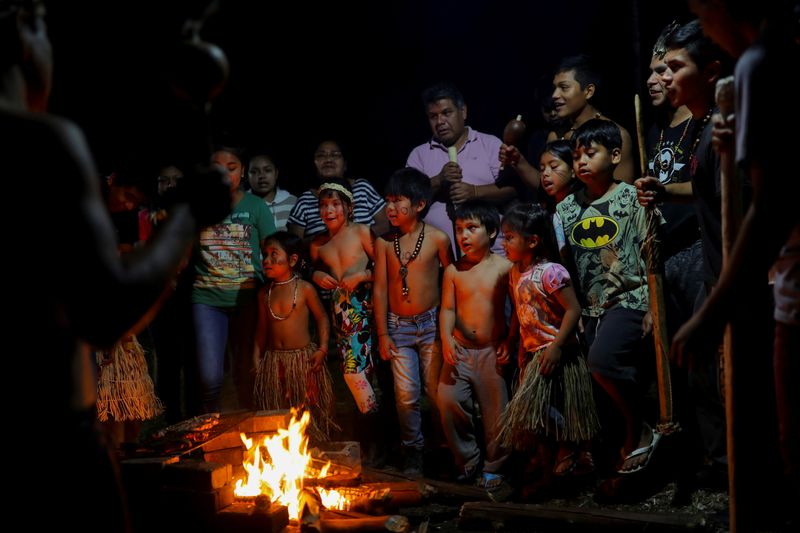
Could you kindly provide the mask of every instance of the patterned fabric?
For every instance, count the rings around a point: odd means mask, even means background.
[[[371,351],[371,329],[369,324],[368,309],[370,302],[370,284],[361,284],[352,292],[339,287],[332,292],[332,322],[336,332],[339,351],[342,357],[342,369],[345,374],[361,373],[372,366]]]
[[[557,335],[565,312],[552,295],[558,290],[572,284],[567,270],[560,264],[543,261],[532,265],[526,272],[519,272],[518,267],[514,266],[510,273],[509,285],[514,297],[516,310],[520,325],[520,334],[524,351],[531,352],[539,350],[551,344]]]
[[[319,198],[311,191],[305,191],[297,200],[288,217],[288,223],[304,228],[306,238],[323,232],[326,228],[319,214]],[[385,202],[370,183],[363,179],[356,179],[352,187],[354,198],[353,213],[355,222],[369,225],[373,223],[373,219],[385,206]]]
[[[619,182],[614,189],[595,201],[587,201],[582,190],[572,194],[558,204],[557,211],[563,225],[567,241],[575,261],[578,273],[581,293],[584,297],[583,315],[598,318],[607,310],[618,305],[626,308],[644,311],[648,310],[648,294],[646,282],[646,265],[640,254],[640,247],[646,236],[646,213],[637,200],[636,189],[631,185]]]
[[[252,195],[245,194],[232,211],[222,222],[208,227],[201,232],[194,260],[196,277],[193,285],[192,302],[225,308],[237,306],[251,298],[263,278],[260,244],[265,238],[275,232],[274,220],[269,208],[262,200]]]

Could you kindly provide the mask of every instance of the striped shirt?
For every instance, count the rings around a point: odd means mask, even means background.
[[[276,193],[272,202],[264,200],[273,213],[276,231],[285,231],[289,215],[298,200],[297,197],[280,188],[276,188]]]
[[[319,214],[319,200],[313,191],[307,191],[301,194],[288,217],[288,223],[304,228],[306,237],[318,234],[327,229]],[[363,179],[356,179],[352,187],[354,198],[354,219],[356,223],[367,224],[372,224],[374,216],[384,208],[385,202],[370,183]]]

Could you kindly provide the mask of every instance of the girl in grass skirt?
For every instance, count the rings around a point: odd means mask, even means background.
[[[316,441],[329,440],[331,431],[339,429],[332,419],[333,403],[332,380],[325,361],[327,355],[330,326],[325,311],[314,287],[295,273],[294,268],[299,266],[302,249],[302,239],[282,230],[265,239],[262,252],[264,273],[270,282],[258,292],[258,314],[254,353],[254,365],[257,370],[254,394],[257,407],[261,409],[285,409],[293,407],[305,407],[311,411],[311,422],[308,429],[309,436]],[[319,338],[319,346],[312,341],[309,326],[311,314],[315,320]]]
[[[514,395],[499,421],[500,433],[498,437],[504,446],[513,447],[530,442],[531,434],[551,437],[559,444],[553,471],[557,475],[590,473],[594,468],[588,445],[600,426],[593,399],[591,377],[577,339],[576,330],[581,310],[567,270],[560,264],[551,260],[556,254],[550,213],[536,204],[518,204],[506,213],[502,225],[506,255],[514,264],[510,273],[510,290],[516,311],[512,318],[511,335],[520,335],[519,361],[520,375]]]

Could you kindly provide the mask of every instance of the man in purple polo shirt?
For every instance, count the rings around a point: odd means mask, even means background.
[[[408,157],[407,166],[418,169],[430,177],[435,198],[424,220],[448,234],[455,253],[459,249],[453,233],[453,206],[476,197],[501,207],[516,194],[512,186],[498,186],[499,161],[498,157],[501,140],[494,136],[478,132],[466,126],[467,108],[462,95],[456,87],[448,84],[437,84],[425,90],[422,95],[433,136],[431,140],[415,148]],[[502,236],[498,235],[492,250],[503,255]],[[448,154],[449,147],[455,147],[457,154],[457,162],[450,162]]]

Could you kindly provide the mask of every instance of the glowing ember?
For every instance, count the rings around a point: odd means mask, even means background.
[[[299,519],[300,507],[300,495],[305,477],[325,477],[330,467],[330,461],[319,471],[311,466],[312,457],[307,451],[308,440],[305,431],[310,421],[310,415],[307,410],[298,421],[294,410],[288,429],[279,429],[277,435],[264,438],[258,445],[242,433],[241,438],[247,450],[247,455],[242,465],[247,473],[246,480],[236,480],[235,495],[241,497],[254,497],[264,493],[274,502],[287,507],[290,519]],[[346,509],[347,499],[334,490],[327,491],[319,489],[323,504],[327,508]]]

